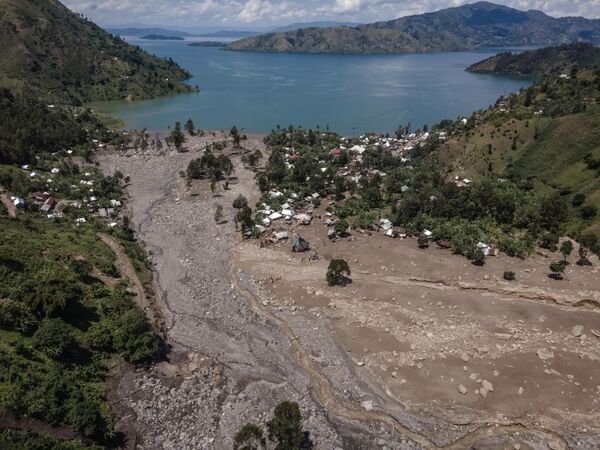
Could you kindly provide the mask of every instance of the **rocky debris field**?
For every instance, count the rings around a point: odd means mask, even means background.
[[[369,448],[379,439],[390,441],[388,448],[396,448],[393,443],[397,436],[377,423],[363,423],[329,416],[325,408],[313,399],[309,385],[309,377],[299,369],[289,354],[289,342],[284,334],[264,317],[249,308],[247,301],[233,289],[229,276],[229,253],[239,242],[233,224],[232,200],[242,193],[249,198],[256,197],[253,173],[243,168],[238,155],[231,155],[237,169],[227,191],[219,187],[215,196],[211,194],[207,181],[194,181],[190,187],[180,175],[191,159],[199,157],[207,143],[224,140],[226,135],[191,138],[185,153],[146,151],[107,152],[98,159],[106,174],[118,170],[130,177],[128,211],[153,264],[155,276],[162,291],[160,307],[168,327],[167,340],[172,347],[169,360],[143,372],[125,374],[116,386],[117,404],[122,413],[121,428],[135,433],[136,437],[130,439],[130,446],[142,449],[230,449],[234,435],[247,421],[265,425],[277,404],[285,400],[298,402],[303,415],[305,429],[309,431],[317,448]],[[228,223],[215,224],[214,213],[217,203],[222,205]],[[251,149],[264,147],[261,136],[250,136],[244,146]]]
[[[394,240],[378,235],[358,235],[335,243],[328,240],[321,222],[290,230],[290,236],[303,235],[313,246],[310,254],[292,254],[287,240],[270,248],[260,248],[255,241],[240,242],[234,228],[232,202],[241,192],[253,206],[258,198],[252,172],[241,165],[239,152],[231,153],[236,169],[227,191],[218,186],[213,195],[206,180],[187,182],[180,174],[191,159],[199,157],[207,143],[225,139],[225,135],[191,138],[185,153],[145,151],[107,152],[99,161],[107,174],[119,170],[130,177],[128,211],[150,255],[161,291],[160,306],[168,329],[169,359],[144,372],[124,373],[116,387],[122,429],[134,431],[130,446],[145,449],[229,448],[239,427],[249,421],[264,425],[279,402],[289,400],[299,402],[306,428],[319,449],[373,448],[392,449],[442,448],[459,449],[596,449],[599,445],[600,364],[598,307],[594,306],[600,292],[596,268],[570,268],[566,282],[549,282],[543,273],[548,261],[539,255],[526,262],[500,257],[477,269],[462,258],[437,249],[419,250],[414,242]],[[328,288],[324,277],[328,261],[335,257],[349,260],[354,283],[344,288]],[[250,136],[244,147],[265,151],[261,136]],[[518,272],[518,281],[511,284],[500,279],[503,269]],[[225,222],[216,225],[213,216],[217,204],[223,205]]]

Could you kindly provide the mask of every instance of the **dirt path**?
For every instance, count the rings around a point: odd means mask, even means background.
[[[132,264],[121,245],[114,237],[104,233],[98,233],[98,237],[107,245],[111,248],[116,258],[116,266],[121,276],[126,279],[128,284],[135,295],[134,300],[137,306],[145,312],[148,319],[153,324],[157,325],[157,316],[152,305],[147,296],[144,287],[139,278]]]
[[[7,210],[9,217],[13,217],[12,218],[16,217],[16,208],[14,204],[6,194],[1,190],[0,191],[0,200],[5,206]]]

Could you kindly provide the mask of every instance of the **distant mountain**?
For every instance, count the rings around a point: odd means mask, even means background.
[[[116,28],[110,27],[105,30],[113,35],[120,36],[131,36],[140,37],[148,35],[176,36],[179,37],[193,37],[198,35],[190,33],[179,31],[171,30],[160,28],[138,28],[134,27],[124,28]]]
[[[305,22],[295,23],[284,26],[278,27],[272,30],[272,32],[284,32],[301,29],[312,28],[319,28],[338,27],[342,26],[349,27],[356,27],[362,24],[359,23],[351,22],[320,21],[314,22]]]
[[[511,53],[502,53],[472,65],[466,70],[475,73],[489,73],[513,75],[533,75],[538,76],[562,73],[569,73],[574,66],[580,69],[587,69],[600,67],[600,49],[588,43],[577,43],[560,46],[549,47],[517,54]]]
[[[158,34],[150,34],[148,35],[142,36],[141,39],[148,40],[166,40],[183,41],[186,39],[185,38],[178,36],[156,35]]]
[[[7,87],[17,92],[24,92],[41,97],[48,101],[62,101],[74,104],[91,101],[129,98],[140,99],[195,90],[181,82],[191,76],[174,62],[158,58],[107,33],[99,27],[75,14],[56,0],[0,0],[0,87]]]
[[[436,12],[406,17],[386,22],[380,22],[354,27],[311,28],[279,33],[270,33],[237,41],[228,46],[229,50],[249,51],[369,54],[382,54],[412,52],[451,51],[493,47],[538,46],[558,45],[573,42],[583,41],[595,43],[600,41],[600,20],[590,20],[578,17],[553,18],[539,11],[523,11],[487,2],[481,2]]]
[[[210,33],[201,34],[197,35],[200,37],[219,38],[242,38],[260,35],[262,33],[255,31],[246,31],[224,30],[219,31]]]

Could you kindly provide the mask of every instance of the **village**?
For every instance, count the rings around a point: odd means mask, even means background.
[[[289,239],[293,252],[305,252],[312,248],[302,235],[303,228],[312,224],[313,219],[326,227],[327,237],[332,241],[349,237],[351,231],[347,222],[339,217],[338,212],[352,196],[349,190],[334,198],[322,198],[318,191],[305,196],[288,189],[280,190],[272,188],[262,196],[261,201],[257,206],[254,231],[247,230],[244,236],[259,235],[261,244],[276,243]],[[329,154],[330,160],[318,159],[318,168],[326,186],[331,188],[335,178],[341,179],[360,190],[364,180],[383,179],[388,175],[381,170],[365,168],[363,157],[367,151],[380,155],[385,155],[398,159],[407,170],[412,170],[410,152],[419,146],[425,144],[432,134],[426,131],[417,131],[404,136],[392,137],[380,135],[364,135],[357,138],[339,137],[339,144],[329,150],[324,146],[325,155]],[[392,220],[380,215],[369,223],[355,227],[359,233],[370,235],[381,233],[390,239],[406,239],[409,235],[406,229],[393,225]],[[289,147],[283,147],[286,171],[293,171],[295,162],[302,158],[302,154]],[[477,246],[485,256],[497,256],[499,252],[498,248],[490,243],[478,242]],[[472,180],[456,175],[452,181],[459,187],[469,186]],[[433,232],[423,227],[419,234],[422,238],[433,240]],[[441,248],[448,249],[452,246],[448,240],[440,239],[435,242]],[[447,132],[435,132],[436,139],[447,140]],[[404,183],[400,189],[403,194],[412,189]],[[332,164],[332,160],[341,160],[347,163],[343,165]],[[325,140],[328,135],[321,135]]]
[[[19,210],[44,216],[49,219],[70,220],[77,224],[84,224],[93,219],[97,219],[106,224],[109,229],[117,226],[122,202],[119,183],[124,180],[114,177],[109,181],[95,165],[85,162],[83,157],[73,155],[73,150],[67,150],[61,153],[46,154],[42,160],[38,155],[37,163],[23,165],[18,169],[12,169],[6,174],[18,195],[8,196],[2,193],[2,200],[10,215],[14,217]]]

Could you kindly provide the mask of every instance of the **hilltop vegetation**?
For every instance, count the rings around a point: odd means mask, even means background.
[[[95,449],[122,445],[121,436],[114,430],[115,416],[107,402],[108,388],[106,383],[116,367],[124,364],[145,365],[161,354],[164,345],[145,315],[136,305],[111,249],[98,236],[99,232],[108,233],[124,249],[142,280],[150,277],[145,255],[134,239],[126,218],[119,220],[117,208],[121,203],[121,176],[105,177],[90,163],[94,149],[106,143],[124,143],[128,136],[108,129],[90,110],[71,105],[92,99],[119,98],[118,75],[132,76],[121,88],[146,96],[186,89],[178,83],[169,86],[153,80],[152,76],[186,76],[174,64],[160,60],[98,31],[96,26],[75,16],[55,1],[26,1],[0,0],[0,86],[0,109],[0,367],[0,414],[3,418],[0,440],[1,448]],[[112,217],[99,220],[101,210]]]
[[[425,156],[428,163],[440,168],[446,178],[465,177],[477,180],[523,179],[536,191],[560,196],[569,214],[563,231],[576,236],[582,233],[600,234],[600,218],[597,213],[600,206],[600,111],[600,70],[590,71],[572,72],[570,77],[550,77],[521,92],[499,100],[495,105],[486,110],[475,113],[469,118],[459,121],[442,123],[439,129],[448,134],[448,141],[432,141],[428,147],[420,150]]]
[[[271,33],[237,41],[229,45],[228,49],[245,51],[376,54],[439,51],[454,51],[478,48],[514,46],[547,46],[579,41],[600,42],[600,21],[574,17],[556,19],[537,11],[522,11],[486,2],[481,2],[426,14],[405,17],[387,22],[380,22],[354,27],[308,28],[281,33]]]
[[[194,89],[181,82],[191,75],[171,60],[162,60],[105,32],[101,28],[73,13],[56,0],[0,0],[0,87],[6,87],[18,92],[38,97],[49,102],[58,101],[77,105],[94,100],[141,99],[192,91]]]
[[[481,73],[506,74],[506,75],[545,76],[555,74],[570,74],[573,69],[591,69],[600,67],[600,49],[588,43],[576,43],[566,45],[539,49],[516,54],[511,52],[501,53],[477,63],[467,68],[468,72]]]
[[[98,208],[114,207],[121,202],[120,177],[104,177],[97,168],[83,161],[90,158],[95,139],[99,145],[103,141],[124,139],[121,135],[103,128],[92,116],[84,112],[75,117],[72,110],[60,107],[50,108],[34,100],[17,97],[6,91],[0,91],[0,151],[0,353],[0,365],[5,368],[0,374],[0,412],[17,429],[0,431],[0,443],[3,448],[100,448],[90,443],[107,445],[119,442],[114,429],[114,416],[106,401],[109,369],[121,360],[138,365],[151,361],[161,352],[162,344],[143,312],[136,306],[118,269],[114,252],[98,238],[98,232],[110,233],[123,246],[143,278],[149,276],[143,251],[135,242],[125,219],[121,226],[107,227],[107,223],[98,219]],[[35,433],[43,429],[36,421],[61,428],[56,437]],[[41,203],[49,198],[59,202],[51,209],[43,212]],[[66,435],[85,440],[86,444],[58,439]],[[20,209],[10,208],[13,198],[24,199]],[[11,165],[24,162],[31,164],[25,169]],[[23,431],[30,426],[34,432]]]

